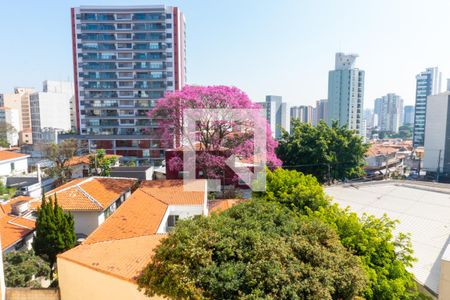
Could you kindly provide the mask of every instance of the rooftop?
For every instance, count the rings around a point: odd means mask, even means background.
[[[5,161],[17,159],[25,158],[29,157],[29,155],[15,152],[9,151],[0,151],[0,162]]]
[[[88,165],[90,161],[89,159],[91,155],[86,155],[82,156],[75,156],[70,159],[67,163],[68,166],[74,166],[82,164],[84,164]],[[107,154],[106,153],[105,158],[116,158],[118,159],[122,157],[123,156],[117,155],[113,155]]]
[[[73,211],[102,211],[107,208],[123,194],[130,190],[137,181],[136,179],[109,177],[90,177],[88,178],[82,178],[73,180],[65,184],[60,186],[53,190],[46,193],[47,197],[56,195],[59,204],[64,210]],[[40,203],[40,199],[36,199],[31,207],[36,208]]]
[[[19,196],[8,201],[0,205],[0,235],[2,243],[2,251],[10,247],[18,242],[23,238],[35,230],[35,221],[20,216],[16,216],[11,214],[12,208],[12,204],[22,201],[30,201],[32,198],[24,196]]]
[[[325,189],[327,194],[333,197],[335,202],[339,203],[341,207],[349,206],[351,210],[359,214],[366,213],[380,217],[386,213],[388,217],[401,221],[397,226],[397,232],[410,233],[415,256],[418,260],[411,269],[418,282],[424,285],[437,294],[440,276],[440,260],[450,240],[450,185],[404,181],[386,181],[382,182],[332,186]]]
[[[183,180],[163,180],[159,181],[144,181],[136,191],[80,245],[58,256],[58,257],[129,281],[134,281],[139,273],[151,260],[153,250],[165,235],[156,233],[170,205],[203,205],[206,198],[206,180],[196,180],[188,183],[188,187],[203,188],[203,192],[195,191],[185,191]]]

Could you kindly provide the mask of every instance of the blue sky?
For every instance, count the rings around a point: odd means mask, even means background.
[[[177,5],[185,13],[187,25],[187,53],[188,83],[206,85],[219,84],[234,85],[246,91],[254,101],[261,101],[266,94],[281,95],[288,102],[295,105],[312,104],[318,99],[327,97],[327,72],[334,67],[334,55],[336,51],[358,53],[357,66],[366,71],[365,107],[373,107],[373,99],[392,91],[402,96],[407,104],[414,104],[415,74],[430,66],[439,66],[444,76],[450,73],[450,18],[450,1],[444,0],[417,1],[413,0],[328,0],[272,0],[203,0],[178,1],[98,0],[22,0],[18,1],[3,1],[0,5],[0,92],[10,92],[14,86],[33,86],[41,89],[41,82],[46,79],[61,80],[72,79],[72,64],[70,18],[70,7],[81,5],[135,5],[158,4]]]

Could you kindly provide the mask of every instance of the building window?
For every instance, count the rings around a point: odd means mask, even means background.
[[[10,163],[11,172],[12,171],[16,170],[15,169],[15,163],[14,162]]]
[[[177,221],[178,221],[179,217],[178,215],[170,215],[169,214],[167,223],[168,231],[172,230],[175,226]]]

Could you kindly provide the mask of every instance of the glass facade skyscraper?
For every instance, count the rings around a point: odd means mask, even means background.
[[[105,149],[107,153],[115,154],[133,158],[146,163],[153,163],[164,159],[164,150],[161,145],[161,132],[158,121],[149,117],[149,112],[166,91],[173,91],[181,89],[185,82],[185,23],[183,14],[175,7],[159,5],[157,6],[131,6],[127,7],[105,6],[84,6],[71,9],[72,24],[74,76],[75,82],[77,127],[81,137],[87,141],[90,149]]]
[[[438,94],[441,89],[441,74],[436,66],[433,68],[428,68],[416,76],[416,91],[415,112],[414,123],[413,144],[415,147],[420,146],[424,146],[426,117],[427,97],[431,95]]]

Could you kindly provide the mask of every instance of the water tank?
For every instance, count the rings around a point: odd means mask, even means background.
[[[12,214],[19,216],[23,215],[24,213],[28,212],[29,208],[29,202],[27,201],[19,201],[13,204],[12,205]]]

